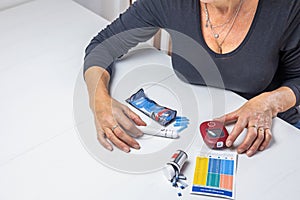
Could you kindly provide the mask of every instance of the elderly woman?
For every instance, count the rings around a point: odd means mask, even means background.
[[[236,122],[234,127],[226,142],[226,146],[230,147],[245,128],[247,128],[247,134],[243,142],[237,148],[238,153],[245,153],[250,156],[267,148],[272,138],[271,127],[273,117],[278,116],[299,128],[300,124],[300,112],[299,108],[300,100],[300,0],[294,0],[143,0],[139,0],[123,14],[119,18],[93,38],[86,50],[84,69],[84,74],[90,97],[90,105],[95,117],[99,142],[109,150],[113,149],[111,142],[116,146],[124,151],[129,152],[131,148],[140,149],[139,143],[126,133],[130,133],[138,137],[142,133],[135,125],[141,126],[146,125],[141,118],[127,107],[113,99],[109,94],[108,86],[111,75],[111,67],[115,59],[124,54],[139,42],[145,41],[154,35],[160,27],[179,32],[191,38],[206,51],[217,67],[224,83],[224,88],[233,91],[248,99],[246,103],[237,110],[225,115],[219,119],[225,122]],[[206,85],[204,78],[197,72],[196,67],[173,52],[172,57],[173,68],[187,81],[192,84]],[[174,52],[183,46],[181,42],[170,30]],[[107,39],[117,34],[116,39],[111,40]],[[214,80],[210,80],[210,85],[214,86]],[[202,63],[201,58],[197,62]]]

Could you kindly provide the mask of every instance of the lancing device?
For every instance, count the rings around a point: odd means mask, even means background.
[[[175,139],[179,137],[179,135],[177,131],[175,130],[164,128],[156,128],[144,126],[140,126],[138,127],[144,134],[149,135],[162,137]]]

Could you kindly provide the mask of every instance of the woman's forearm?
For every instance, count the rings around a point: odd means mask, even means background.
[[[89,95],[90,105],[91,108],[94,112],[95,108],[95,104],[98,104],[99,99],[105,100],[105,99],[109,98],[109,95],[108,86],[110,78],[110,74],[104,69],[100,67],[94,66],[96,67],[91,67],[86,71],[84,75]]]

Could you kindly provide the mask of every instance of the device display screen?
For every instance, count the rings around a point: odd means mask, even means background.
[[[217,138],[225,136],[224,135],[224,133],[222,129],[206,129],[206,131],[210,137]]]

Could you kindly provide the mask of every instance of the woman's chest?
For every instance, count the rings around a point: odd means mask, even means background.
[[[176,74],[185,81],[194,84],[203,84],[217,87],[221,87],[238,92],[247,93],[256,93],[265,89],[272,81],[279,66],[280,58],[280,47],[282,34],[284,27],[284,22],[279,18],[274,17],[270,19],[270,13],[268,7],[261,5],[258,11],[255,21],[251,25],[245,36],[240,36],[239,40],[233,45],[237,46],[229,53],[219,54],[213,51],[209,46],[201,30],[201,23],[199,11],[195,7],[188,12],[188,10],[173,12],[174,16],[169,19],[168,30],[172,39],[172,61]]]

